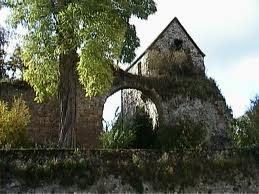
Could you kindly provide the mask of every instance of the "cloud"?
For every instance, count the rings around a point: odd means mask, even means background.
[[[256,94],[259,94],[259,56],[247,56],[242,58],[235,64],[231,65],[216,69],[216,65],[214,65],[215,68],[208,71],[209,75],[215,78],[221,89],[224,96],[225,96],[227,103],[232,107],[235,118],[236,117],[243,115],[248,108],[250,104],[250,99],[254,98]]]
[[[255,0],[215,0],[217,1],[199,0],[194,1],[186,0],[156,0],[158,11],[146,21],[142,21],[135,18],[131,20],[136,26],[138,34],[141,40],[141,51],[143,51],[165,27],[172,19],[176,16],[201,48],[216,47],[218,48],[230,41],[237,41],[241,39],[246,39],[250,34],[254,32],[259,23],[259,15],[257,9],[259,3]]]
[[[207,54],[206,61],[206,66],[209,67],[209,74],[215,78],[225,96],[228,103],[233,109],[235,116],[242,115],[249,104],[249,99],[253,98],[256,93],[259,93],[259,77],[256,72],[259,72],[259,57],[251,55],[245,56],[249,53],[259,51],[258,41],[259,27],[259,14],[258,9],[259,5],[258,0],[216,0],[212,1],[208,0],[156,0],[158,10],[157,13],[149,17],[148,21],[142,21],[134,18],[130,21],[135,24],[137,29],[137,33],[141,41],[141,47],[137,52],[138,56],[146,48],[167,25],[176,15],[180,21],[202,50]],[[0,9],[0,25],[3,25],[8,16],[8,9]],[[113,117],[112,111],[112,106],[108,106],[107,111],[104,116],[109,118]],[[115,102],[117,102],[116,107],[119,103],[119,98],[117,95]],[[249,44],[243,44],[245,40]],[[225,57],[221,54],[225,52]],[[22,32],[22,28],[18,31]]]
[[[221,36],[228,37],[239,37],[247,33],[251,27],[255,24],[256,19],[258,19],[257,8],[257,4],[256,0],[216,0],[217,1],[199,0],[193,1],[187,0],[175,1],[171,0],[170,2],[165,0],[157,0],[158,4],[158,15],[166,17],[169,15],[173,16],[177,16],[183,23],[188,28],[195,33],[196,32],[202,33],[203,35],[210,34],[214,34],[214,38]]]
[[[259,14],[258,10],[259,4],[257,0],[217,0],[215,1],[201,0],[192,1],[188,0],[156,0],[158,10],[157,13],[149,17],[148,21],[142,21],[134,18],[130,21],[136,25],[138,35],[141,41],[141,47],[137,52],[138,56],[146,48],[175,16],[177,17],[198,45],[207,55],[205,59],[205,64],[209,69],[208,74],[215,78],[221,89],[228,103],[232,108],[235,116],[241,116],[250,104],[250,99],[254,97],[256,93],[259,93],[259,76],[256,75],[259,70],[259,57],[253,53],[258,54],[259,50],[258,40],[259,28]]]

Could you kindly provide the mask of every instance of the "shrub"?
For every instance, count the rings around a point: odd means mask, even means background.
[[[162,127],[158,129],[158,135],[159,147],[166,150],[180,150],[193,149],[197,149],[201,147],[207,134],[206,130],[203,126],[203,122],[198,122],[194,123],[189,121],[180,121],[172,128],[166,128]]]
[[[256,134],[249,118],[247,115],[245,115],[233,120],[232,123],[232,128],[234,141],[237,147],[243,147],[252,146],[256,144],[256,138],[257,140]]]
[[[246,113],[250,120],[253,127],[254,128],[258,131],[259,134],[259,96],[257,95],[254,100],[251,100],[251,104],[249,109]]]
[[[29,110],[24,101],[19,98],[18,99],[14,99],[14,101],[11,108],[9,108],[7,103],[0,101],[0,147],[18,147],[23,145],[28,142],[27,141],[27,132],[26,128],[29,123],[30,119],[30,117]]]
[[[166,52],[152,51],[148,54],[146,65],[148,66],[149,70],[152,75],[157,74],[155,75],[164,77],[162,76],[170,77],[178,75],[186,75],[190,76],[199,74],[200,73],[197,69],[193,64],[191,57],[188,51],[181,50],[179,51],[170,51]]]
[[[178,150],[194,149],[198,149],[207,144],[208,146],[211,134],[210,132],[213,126],[214,126],[215,120],[209,116],[207,109],[200,103],[183,103],[172,113],[172,117],[170,121],[170,126],[166,127],[162,126],[157,130],[159,144],[162,149],[171,150],[177,149]]]
[[[133,142],[135,139],[135,135],[133,131],[128,129],[125,129],[123,126],[122,120],[120,116],[116,118],[115,117],[115,122],[114,122],[111,130],[102,133],[100,138],[102,146],[102,148],[109,149],[123,149],[132,148],[133,144]]]
[[[155,146],[156,138],[156,134],[154,128],[153,130],[152,120],[146,112],[144,108],[142,107],[137,107],[136,110],[136,112],[133,118],[132,124],[132,127],[131,127],[136,135],[136,137],[134,141],[134,148],[143,149],[147,149],[154,148]]]
[[[135,138],[135,134],[130,130],[124,130],[116,128],[112,128],[111,130],[106,132],[102,133],[101,138],[102,148],[109,149],[123,149],[132,148],[132,145]]]
[[[257,95],[254,100],[251,100],[251,104],[249,110],[242,116],[238,118],[233,120],[232,125],[232,129],[233,135],[235,142],[238,147],[249,147],[258,146],[259,144],[259,98]]]
[[[109,131],[103,132],[101,136],[101,143],[103,148],[112,149],[125,149],[129,148],[144,149],[154,148],[156,140],[156,136],[152,126],[152,120],[145,111],[144,108],[137,107],[136,113],[135,114],[131,120],[129,120],[122,122],[122,118],[120,116],[114,119],[115,120],[112,125],[112,129]]]

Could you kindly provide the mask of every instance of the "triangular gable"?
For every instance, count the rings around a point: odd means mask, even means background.
[[[173,23],[177,23],[181,29],[185,34],[189,40],[195,47],[198,51],[202,57],[205,57],[205,55],[197,45],[185,29],[182,25],[177,18],[176,16],[166,27],[157,37],[147,48],[129,67],[125,70],[127,71],[133,67],[148,51],[152,49],[152,48],[163,35],[169,28]]]

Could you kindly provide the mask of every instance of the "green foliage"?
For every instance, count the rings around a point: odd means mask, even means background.
[[[232,130],[234,139],[237,146],[242,148],[245,147],[251,147],[258,146],[259,144],[259,98],[257,95],[254,100],[251,100],[251,104],[249,109],[245,114],[245,115],[233,120],[232,125]]]
[[[170,78],[171,77],[179,76],[183,75],[186,76],[190,76],[197,75],[197,68],[194,66],[190,55],[189,52],[181,50],[177,51],[160,52],[155,50],[149,53],[147,59],[147,65],[150,69],[151,75],[155,74],[158,76]]]
[[[251,104],[249,109],[246,113],[250,120],[252,124],[253,128],[256,128],[254,129],[258,130],[258,134],[259,132],[259,97],[257,94],[256,96],[252,101],[251,99]]]
[[[149,116],[145,111],[143,107],[137,107],[136,112],[133,118],[133,120],[131,124],[131,127],[136,135],[136,137],[134,141],[134,146],[132,147],[139,149],[148,149],[153,148],[155,147],[156,139],[156,134],[154,128],[153,130],[152,120]]]
[[[5,47],[7,43],[8,32],[2,27],[0,25],[0,80],[5,79],[7,75],[6,76],[5,62],[6,52]]]
[[[8,41],[10,36],[10,32],[1,27],[0,28],[0,80],[6,80],[22,79],[22,75],[24,67],[23,60],[22,62],[21,55],[21,47],[18,45],[17,44],[12,54],[8,57],[7,56],[6,47],[7,49]],[[17,73],[19,73],[18,77],[17,78]]]
[[[118,117],[114,119],[113,125],[111,130],[106,132],[102,134],[101,139],[101,143],[102,141],[103,148],[116,149],[134,148],[135,149],[146,149],[155,148],[156,140],[156,134],[154,129],[153,128],[152,124],[152,120],[149,116],[145,111],[144,108],[138,107],[137,106],[136,112],[132,119],[133,120],[122,120],[121,116]]]
[[[101,135],[101,139],[102,147],[106,149],[124,149],[131,148],[132,146],[132,142],[133,142],[135,138],[135,134],[130,130],[123,130],[116,128],[112,128],[111,130],[106,132]]]
[[[134,141],[136,137],[134,131],[127,129],[123,128],[123,123],[121,117],[117,117],[119,118],[115,118],[115,122],[113,125],[111,130],[102,133],[100,138],[101,142],[103,148],[108,149],[121,149],[132,148],[133,144]]]
[[[29,110],[24,101],[19,98],[18,99],[14,99],[14,101],[11,108],[8,108],[7,103],[0,101],[0,147],[16,147],[23,146],[26,142],[27,144],[27,127],[30,121],[30,117]]]
[[[79,58],[79,62],[77,66],[78,77],[86,92],[87,96],[97,95],[106,90],[111,84],[113,79],[112,72],[112,68],[117,67],[116,61],[131,62],[135,56],[134,51],[139,45],[139,40],[136,35],[135,27],[129,24],[130,17],[135,16],[142,19],[147,19],[148,16],[156,11],[154,0],[132,1],[110,0],[98,2],[96,0],[82,1],[67,1],[63,0],[59,1],[32,0],[3,0],[4,4],[12,8],[12,13],[11,22],[15,27],[20,24],[27,28],[28,34],[25,38],[24,50],[22,56],[27,69],[24,75],[25,80],[29,82],[36,92],[36,101],[42,101],[45,97],[56,95],[58,88],[60,72],[59,68],[60,66],[60,56],[65,55],[72,50],[78,50]]]
[[[165,193],[172,192],[185,192],[191,187],[197,187],[201,185],[201,181],[205,185],[211,185],[224,182],[234,186],[240,187],[240,180],[243,181],[244,177],[251,181],[258,177],[257,171],[258,167],[255,162],[253,153],[249,150],[242,153],[237,150],[237,152],[185,152],[183,153],[175,152],[132,150],[80,150],[76,151],[70,150],[0,150],[0,187],[3,188],[10,183],[10,180],[14,180],[21,184],[22,188],[14,188],[21,192],[32,192],[36,188],[42,188],[42,185],[55,184],[65,186],[76,186],[72,188],[87,189],[77,192],[86,192],[94,184],[101,178],[107,178],[113,174],[115,178],[120,177],[123,184],[130,184],[136,192],[143,192],[143,183],[150,183],[154,190],[152,191]],[[102,193],[113,192],[110,190],[102,190]],[[53,192],[60,192],[56,190]]]
[[[125,40],[124,40],[122,49],[120,55],[120,61],[124,62],[125,63],[130,63],[134,59],[136,55],[134,51],[136,50],[134,49],[140,46],[140,42],[139,38],[136,35],[136,30],[134,25],[129,24],[126,31],[125,32]]]
[[[13,79],[11,80],[18,79],[23,80],[23,72],[25,67],[23,62],[21,56],[22,51],[20,46],[18,45],[16,45],[16,46],[11,56],[10,55],[10,60],[7,61],[5,67],[8,72],[9,70],[9,79]]]
[[[187,150],[193,150],[201,148],[201,147],[204,143],[207,133],[207,131],[202,120],[193,122],[191,119],[186,118],[183,120],[179,119],[178,121],[173,128],[168,128],[162,127],[157,130],[158,135],[159,147],[166,150],[178,150],[182,151]]]
[[[21,57],[21,47],[18,45],[17,44],[12,54],[9,55],[7,52],[8,45],[12,34],[10,30],[5,29],[4,27],[0,26],[0,80],[15,79],[17,79],[16,72],[22,73],[24,65],[22,60]]]

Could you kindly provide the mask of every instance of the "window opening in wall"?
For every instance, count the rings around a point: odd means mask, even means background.
[[[138,75],[142,75],[141,66],[141,62],[139,62],[138,65]]]
[[[179,39],[174,39],[174,46],[175,50],[181,50],[183,46],[183,41]]]

